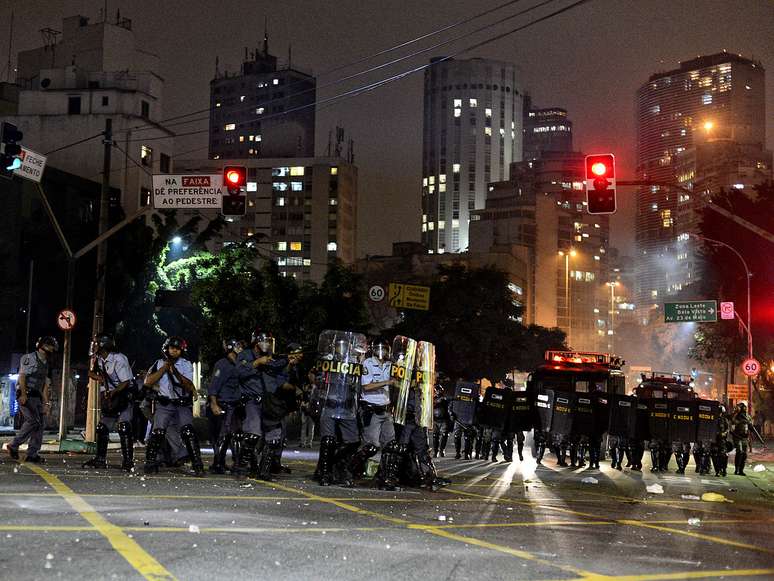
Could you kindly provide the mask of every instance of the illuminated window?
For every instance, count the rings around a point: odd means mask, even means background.
[[[331,167],[330,170],[330,175],[337,175],[338,173],[338,168],[336,167]]]
[[[460,99],[454,99],[453,104],[454,107],[457,108],[462,107],[462,100]]]
[[[265,109],[264,107],[257,107],[255,111],[256,114],[260,115],[264,113]]]
[[[311,259],[305,258],[303,260],[303,266],[310,266],[311,264]]]
[[[293,176],[303,176],[305,173],[305,168],[302,166],[295,166],[290,168],[290,175]]]
[[[239,142],[244,142],[245,140],[245,139],[244,135],[240,135],[239,138]]]
[[[248,181],[246,187],[246,191],[251,192],[256,192],[257,190],[257,182],[254,182]]]
[[[289,167],[276,167],[272,169],[272,176],[280,177],[284,177],[288,175],[289,171]]]
[[[280,207],[284,207],[286,204],[286,198],[284,197],[277,197],[276,200],[275,205]]]
[[[459,118],[461,115],[461,109],[455,108],[454,111],[454,116],[455,118]]]
[[[473,108],[477,107],[477,99],[470,98],[472,99],[469,100],[469,104],[471,108]]]
[[[492,133],[492,128],[490,127],[485,127],[485,135],[491,137]]]
[[[232,131],[236,129],[236,124],[234,123],[227,123],[226,125],[225,123],[224,130],[227,131]]]
[[[240,98],[240,102],[244,102],[244,101],[246,97],[245,95],[241,95]]]
[[[439,221],[438,224],[438,229],[444,229],[445,227],[445,221]]]
[[[489,118],[493,117],[492,116],[492,109],[490,108],[486,108],[485,111],[485,116]]]
[[[277,85],[279,85],[279,79],[276,79],[276,78],[272,80],[272,84],[276,86]]]
[[[453,166],[453,173],[460,173],[460,171],[461,165],[458,163],[454,163]]]
[[[327,249],[329,252],[338,250],[337,249],[337,243],[335,242],[329,242],[327,245]]]
[[[429,179],[429,184],[433,185],[434,183],[435,185],[435,176],[430,176]]]
[[[440,192],[446,192],[446,184],[444,183],[440,184],[439,183],[438,190]]]
[[[302,249],[302,242],[298,241],[295,241],[290,243],[290,250],[293,251],[301,251]]]
[[[704,94],[702,97],[702,104],[707,105],[712,103],[713,102],[713,98],[711,94]]]
[[[329,205],[332,206],[336,206],[338,203],[336,198],[330,198],[329,201]]]
[[[439,183],[446,183],[446,174],[439,174]]]
[[[429,222],[428,224],[428,228],[431,232],[432,231],[435,229],[435,223],[433,222]]]
[[[215,107],[217,108],[221,107],[221,102],[216,102]]]
[[[286,191],[288,188],[288,184],[284,182],[273,182],[272,186],[273,190],[278,191]]]
[[[281,241],[276,243],[276,249],[279,251],[286,251],[287,249],[287,242],[283,241]]]
[[[296,181],[292,181],[294,182],[291,182],[291,190],[294,191],[303,191],[303,182]]]

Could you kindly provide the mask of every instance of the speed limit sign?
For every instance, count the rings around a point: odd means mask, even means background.
[[[374,285],[369,288],[368,294],[371,301],[376,302],[381,302],[385,297],[385,291],[384,287],[378,285]]]
[[[744,374],[749,377],[753,377],[758,375],[760,373],[761,367],[760,363],[754,358],[749,358],[744,360],[742,364],[742,370]]]

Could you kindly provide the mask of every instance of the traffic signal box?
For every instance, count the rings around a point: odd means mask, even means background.
[[[223,172],[223,183],[227,190],[227,194],[223,196],[223,202],[222,213],[226,216],[242,216],[246,214],[246,196],[243,192],[246,185],[247,170],[245,166],[225,166]]]
[[[0,127],[0,176],[10,178],[13,176],[13,171],[21,166],[21,161],[22,149],[18,142],[22,141],[23,135],[14,124],[3,122]]]
[[[585,169],[588,212],[592,214],[611,214],[616,212],[616,190],[615,167],[615,158],[613,154],[597,154],[585,156]]]

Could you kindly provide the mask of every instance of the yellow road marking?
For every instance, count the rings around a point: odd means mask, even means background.
[[[618,523],[629,525],[648,528],[691,537],[716,543],[752,550],[769,554],[774,554],[774,550],[772,550],[761,547],[714,536],[691,531],[687,531],[633,520],[619,520]]]
[[[118,527],[109,522],[84,500],[58,478],[39,466],[29,464],[25,466],[38,475],[69,503],[78,513],[82,517],[93,526],[95,530],[104,536],[118,553],[144,577],[149,580],[153,581],[174,580],[174,576],[148,553]]]
[[[611,581],[657,581],[691,579],[701,579],[719,577],[731,578],[741,576],[755,576],[770,575],[774,574],[774,569],[741,569],[737,570],[727,569],[722,570],[698,571],[696,570],[683,572],[661,573],[631,575],[617,576],[612,576],[608,578]]]
[[[574,567],[542,559],[528,552],[474,538],[461,535],[436,527],[426,527],[421,530],[427,533],[467,544],[481,547],[510,555],[529,561],[539,563],[543,565],[573,573],[586,580],[593,579],[609,579],[608,577]]]
[[[82,526],[52,525],[48,526],[44,525],[0,525],[0,531],[5,532],[34,532],[38,531],[53,532],[97,532],[93,526]]]

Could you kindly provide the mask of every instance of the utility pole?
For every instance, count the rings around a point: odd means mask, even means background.
[[[104,328],[104,312],[106,281],[107,241],[103,240],[97,245],[96,283],[93,316],[92,336],[102,333]],[[105,130],[103,140],[104,147],[103,154],[103,170],[98,233],[99,238],[108,230],[108,213],[111,169],[112,137],[112,119],[108,118],[105,122]],[[99,405],[99,387],[97,382],[91,379],[89,381],[87,410],[86,433],[86,441],[91,442],[95,441],[95,429],[98,421]]]

